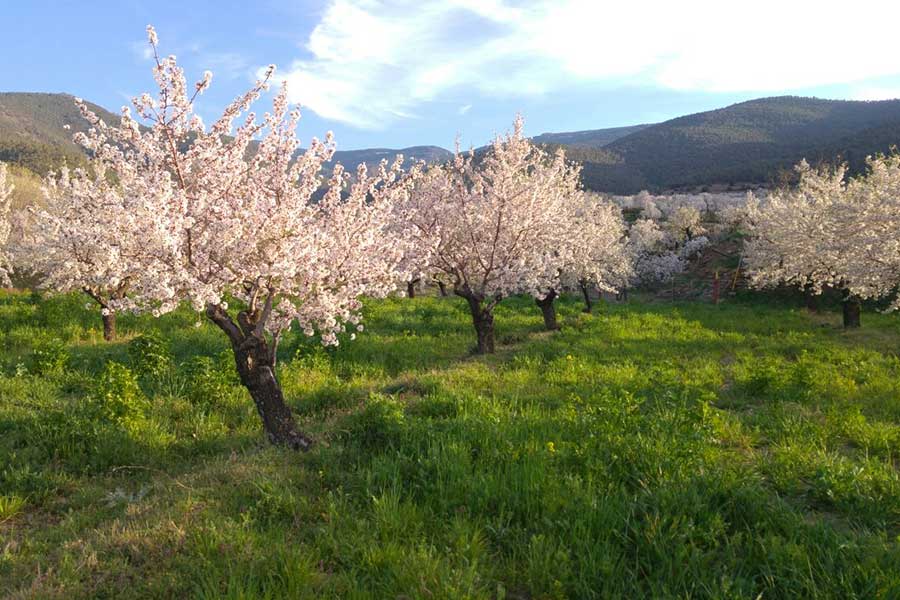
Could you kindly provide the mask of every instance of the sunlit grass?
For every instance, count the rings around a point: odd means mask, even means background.
[[[889,315],[865,314],[861,331],[842,332],[838,315],[753,303],[728,305],[644,303],[599,306],[594,316],[582,314],[574,298],[561,304],[562,332],[543,333],[539,311],[528,298],[504,301],[497,312],[498,354],[473,357],[474,335],[465,305],[456,298],[397,299],[367,303],[366,332],[327,351],[301,335],[290,335],[281,345],[279,376],[300,424],[319,441],[312,453],[296,454],[267,446],[250,399],[238,384],[223,335],[186,310],[160,319],[122,317],[119,343],[102,343],[98,317],[76,296],[51,299],[8,295],[0,298],[2,376],[0,380],[0,592],[42,597],[375,598],[797,597],[840,598],[895,597],[900,591],[900,481],[896,465],[900,442],[900,321]],[[151,340],[132,341],[152,331],[162,342],[161,360]]]

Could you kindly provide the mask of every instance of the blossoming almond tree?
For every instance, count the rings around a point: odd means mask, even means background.
[[[564,280],[575,281],[584,298],[585,304],[585,312],[592,313],[591,287],[600,291],[613,293],[617,292],[633,273],[633,265],[628,253],[627,240],[625,236],[627,230],[619,209],[609,202],[593,202],[582,207],[575,217],[574,222],[578,224],[576,231],[582,242],[576,245],[570,266],[564,273]],[[567,287],[572,290],[574,286],[570,282]]]
[[[431,265],[437,273],[452,282],[454,293],[468,302],[476,332],[478,353],[492,353],[495,347],[493,310],[501,300],[511,294],[521,293],[538,294],[553,287],[558,278],[558,263],[545,260],[568,235],[567,208],[578,188],[578,169],[566,162],[562,151],[550,156],[523,136],[524,121],[518,117],[513,132],[495,139],[490,149],[481,156],[457,154],[451,164],[431,167],[407,206],[406,220],[416,226],[418,240],[435,251]]]
[[[6,163],[0,162],[0,285],[10,285],[10,281],[9,276],[12,269],[10,257],[10,252],[7,248],[11,230],[10,213],[11,197],[13,190],[13,186],[8,180],[8,172]]]
[[[585,302],[585,312],[592,312],[591,288],[616,293],[620,283],[630,277],[631,263],[627,254],[624,235],[625,225],[618,207],[605,200],[584,195],[574,195],[565,208],[567,212],[563,217],[569,225],[567,233],[555,250],[553,257],[559,263],[559,273],[557,287],[536,296],[536,301],[542,312],[546,330],[557,329],[556,314],[554,303],[558,291],[581,291]]]
[[[624,282],[619,285],[626,290],[634,285],[664,283],[672,280],[675,275],[683,271],[686,264],[678,252],[674,251],[671,247],[673,241],[669,235],[659,227],[657,223],[651,219],[641,218],[634,222],[629,228],[626,246],[626,252],[630,259],[631,269]]]
[[[371,176],[361,164],[352,182],[339,165],[335,166],[323,198],[313,199],[323,181],[322,165],[333,157],[334,147],[330,134],[322,141],[313,139],[301,155],[295,132],[300,112],[288,108],[286,88],[276,94],[272,111],[259,119],[248,109],[267,87],[274,67],[252,89],[229,105],[209,128],[194,111],[194,100],[211,84],[209,71],[191,90],[174,57],[159,58],[155,31],[147,30],[156,61],[154,72],[159,90],[155,98],[146,93],[133,101],[137,118],[124,109],[121,124],[111,128],[84,108],[94,127],[80,140],[89,150],[95,170],[116,174],[108,192],[124,205],[129,197],[142,207],[132,216],[124,211],[109,225],[118,238],[135,237],[119,255],[129,275],[128,294],[110,301],[111,308],[166,313],[186,300],[222,330],[231,344],[240,380],[252,396],[270,442],[308,450],[312,441],[297,429],[275,373],[278,342],[294,321],[307,336],[319,331],[324,344],[338,344],[338,334],[351,325],[360,330],[360,295],[382,296],[392,291],[402,274],[396,272],[400,250],[385,233],[392,202],[408,193],[415,175],[402,172],[402,158]],[[78,171],[69,186],[87,185],[88,174]],[[113,246],[108,238],[97,241],[108,252]],[[227,297],[236,298],[241,306],[230,308]]]
[[[888,310],[897,310],[900,306],[900,296],[897,292],[900,281],[900,154],[895,153],[886,156],[868,157],[866,174],[850,179],[845,188],[845,201],[832,217],[835,222],[834,229],[840,231],[842,239],[839,250],[834,256],[838,263],[838,269],[843,273],[848,297],[862,299],[874,299],[894,296]]]
[[[673,207],[666,215],[665,228],[673,240],[678,243],[682,243],[686,241],[690,241],[696,237],[704,234],[706,231],[702,224],[702,215],[697,207],[685,205]]]
[[[137,193],[133,172],[122,170],[113,177],[108,164],[101,160],[92,161],[89,170],[63,168],[59,174],[49,174],[42,188],[44,203],[21,212],[22,238],[15,252],[15,264],[40,276],[39,286],[61,292],[82,290],[98,304],[102,316],[104,340],[112,341],[116,334],[116,315],[113,301],[122,299],[139,264],[131,258],[144,250],[140,226],[152,217],[145,212],[147,205]]]
[[[859,266],[865,263],[859,257],[860,246],[853,222],[858,210],[845,182],[846,167],[812,169],[804,160],[796,168],[800,178],[796,188],[772,191],[764,203],[752,198],[748,201],[745,220],[751,239],[746,243],[744,258],[751,284],[758,288],[782,284],[795,285],[816,295],[829,287],[842,291],[843,297],[844,327],[859,327],[860,305],[858,291],[860,287]]]

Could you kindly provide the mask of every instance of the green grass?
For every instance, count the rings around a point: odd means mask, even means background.
[[[319,441],[312,453],[298,454],[267,446],[249,396],[238,384],[223,335],[186,310],[160,319],[122,317],[120,343],[102,343],[98,316],[77,296],[48,299],[7,294],[0,301],[0,594],[13,597],[384,598],[893,598],[900,595],[900,389],[900,322],[895,316],[864,314],[862,330],[843,332],[836,313],[817,315],[769,304],[631,304],[598,306],[598,315],[584,315],[574,298],[561,302],[562,332],[542,333],[540,313],[529,299],[506,300],[497,310],[498,354],[484,358],[470,355],[474,335],[465,305],[456,298],[394,299],[367,304],[365,333],[331,351],[298,334],[282,342],[279,376],[300,424]]]

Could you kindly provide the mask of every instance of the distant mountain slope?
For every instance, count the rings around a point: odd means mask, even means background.
[[[87,124],[75,104],[75,98],[67,94],[35,93],[0,93],[0,134],[22,136],[40,142],[49,142],[76,147],[71,138],[74,131],[87,131]],[[115,123],[119,120],[118,116],[95,104],[88,102],[88,106],[109,123]],[[69,131],[64,130],[64,125],[69,125],[73,128]]]
[[[585,184],[595,189],[620,193],[633,193],[644,187],[651,189],[677,189],[719,184],[739,186],[766,184],[780,171],[805,158],[811,162],[830,161],[843,157],[856,169],[861,168],[865,155],[889,150],[891,146],[900,144],[900,100],[869,102],[829,100],[794,97],[777,97],[754,100],[719,109],[678,118],[648,127],[617,139],[605,146],[599,154],[576,148],[571,151],[573,159],[583,159]]]
[[[71,141],[74,132],[87,130],[87,123],[75,106],[74,97],[66,94],[28,93],[0,93],[0,161],[21,165],[39,174],[58,167],[64,162],[70,165],[82,163],[84,159],[83,150]],[[392,162],[397,154],[403,154],[408,163],[416,161],[434,162],[448,160],[453,154],[442,148],[434,146],[417,146],[398,150],[379,148],[336,152],[334,160],[341,163],[353,173],[358,164],[364,162],[370,169],[376,168],[382,159]],[[110,124],[118,122],[118,116],[92,103],[88,103],[89,107]],[[70,125],[70,130],[63,129],[65,125]]]
[[[343,164],[348,170],[355,171],[357,164],[365,163],[368,169],[375,169],[384,158],[389,164],[393,162],[397,154],[403,155],[406,165],[420,161],[431,163],[447,161],[454,156],[451,152],[443,148],[435,146],[417,146],[400,149],[390,149],[380,148],[340,151],[335,152],[334,161]]]
[[[583,164],[583,182],[589,189],[619,193],[634,193],[645,188],[653,191],[703,188],[707,186],[730,188],[754,187],[772,182],[784,171],[804,157],[811,162],[847,160],[853,169],[863,169],[865,155],[888,151],[900,142],[900,100],[873,102],[843,101],[793,97],[777,97],[754,100],[715,110],[681,117],[657,124],[563,133],[546,133],[533,138],[540,144],[565,146],[569,157]],[[72,133],[88,127],[68,94],[0,93],[0,161],[12,162],[41,175],[65,162],[71,165],[84,162],[84,154],[71,140]],[[378,148],[336,152],[336,159],[352,172],[361,161],[373,169],[383,159],[390,161],[400,152],[410,161],[442,162],[451,158],[453,153],[436,146],[418,146],[397,150]],[[117,121],[119,116],[90,103],[91,108],[111,124]]]
[[[66,94],[32,93],[0,93],[0,160],[20,165],[42,174],[66,161],[70,164],[76,164],[84,160],[82,150],[72,142],[72,135],[77,131],[85,131],[88,125],[75,105],[73,96]],[[116,123],[119,117],[97,105],[88,102],[89,107],[108,123]],[[71,130],[65,130],[64,125],[71,125]]]
[[[583,148],[601,148],[621,138],[651,126],[647,124],[572,132],[550,133],[544,133],[533,138],[533,142],[545,144],[555,144]]]

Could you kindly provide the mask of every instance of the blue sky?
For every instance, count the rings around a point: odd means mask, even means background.
[[[608,2],[601,0],[265,0],[254,2],[49,0],[5,3],[0,29],[0,91],[69,92],[116,111],[132,96],[153,88],[144,27],[152,22],[158,32],[162,52],[176,55],[191,79],[199,79],[206,68],[214,72],[213,86],[197,107],[208,123],[229,100],[248,87],[261,67],[274,62],[304,111],[299,133],[303,140],[333,129],[340,149],[429,144],[451,147],[458,133],[464,146],[479,145],[510,126],[516,111],[524,114],[528,133],[580,130],[657,121],[761,96],[788,94],[868,100],[900,97],[900,67],[895,44],[900,2],[859,0],[853,3],[797,0],[705,0]]]

